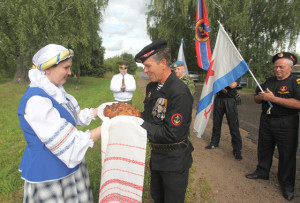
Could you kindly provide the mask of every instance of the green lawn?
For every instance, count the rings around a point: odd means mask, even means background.
[[[0,202],[9,202],[13,203],[18,202],[22,202],[23,194],[23,181],[20,177],[20,173],[18,169],[26,144],[22,131],[20,128],[17,113],[17,109],[21,98],[28,86],[28,84],[19,84],[15,85],[5,81],[6,82],[1,81],[0,84],[0,140]],[[69,78],[64,87],[68,93],[74,96],[78,101],[81,108],[90,107],[96,107],[103,103],[113,101],[113,95],[109,88],[112,75],[108,75],[104,78],[81,77],[81,83],[77,83],[74,78]],[[99,141],[94,144],[94,147],[89,149],[85,157],[87,162],[92,189],[93,190],[94,202],[98,202],[98,196],[100,183],[101,163],[101,145]],[[143,105],[144,95],[142,89],[137,88],[133,96],[133,105],[142,111],[143,111]],[[149,186],[150,180],[149,167],[146,163],[143,201],[145,201],[149,195]],[[102,124],[99,118],[91,123],[88,127],[79,127],[79,129],[84,131],[88,129],[92,129]],[[186,197],[186,202],[193,202],[194,192],[192,188],[188,187]],[[150,154],[150,150],[148,148],[146,160],[148,163]],[[189,185],[194,181],[190,176]],[[193,168],[191,174],[198,173]]]
[[[20,177],[20,173],[18,169],[26,144],[22,131],[20,128],[17,113],[18,104],[29,84],[15,85],[9,82],[5,82],[0,85],[0,138],[0,202],[22,202],[23,192],[23,181]],[[109,88],[110,84],[111,74],[105,78],[82,77],[79,85],[74,78],[69,78],[64,87],[68,93],[74,96],[78,101],[81,108],[90,107],[96,107],[103,103],[113,101],[113,95]],[[95,143],[94,147],[89,149],[86,155],[86,159],[88,167],[95,202],[98,202],[98,196],[100,180],[101,164],[101,154],[100,143],[99,141]],[[141,89],[138,88],[134,93],[133,105],[143,111],[143,93]],[[92,129],[102,124],[99,118],[91,123],[88,127],[79,127],[79,129],[84,131],[88,129]]]

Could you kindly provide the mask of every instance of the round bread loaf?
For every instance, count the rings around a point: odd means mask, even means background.
[[[132,116],[141,117],[141,112],[135,107],[129,104],[125,103],[114,103],[110,105],[108,105],[105,107],[103,112],[104,116],[111,118],[115,117],[116,116],[123,115]]]

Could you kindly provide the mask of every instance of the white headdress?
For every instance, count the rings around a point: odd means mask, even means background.
[[[74,56],[74,51],[70,49],[66,49],[66,48],[60,45],[54,44],[49,44],[42,48],[33,56],[32,61],[34,65],[31,67],[34,69],[44,70],[51,67],[56,64],[57,64],[62,61],[73,56]]]

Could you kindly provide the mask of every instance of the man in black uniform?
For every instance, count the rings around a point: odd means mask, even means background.
[[[188,88],[175,74],[171,72],[171,56],[170,51],[165,40],[158,40],[143,48],[135,57],[136,62],[144,63],[144,72],[148,75],[151,82],[146,86],[146,96],[144,102],[144,112],[141,113],[144,120],[142,127],[146,129],[151,151],[150,165],[151,173],[151,195],[156,203],[162,202],[167,203],[183,203],[188,182],[189,169],[192,164],[192,157],[191,153],[194,148],[188,139],[190,126],[192,119],[192,110],[193,98]]]
[[[292,200],[294,196],[294,191],[296,167],[296,155],[298,143],[298,138],[299,120],[298,111],[300,108],[300,78],[291,74],[293,67],[297,62],[296,56],[287,52],[282,52],[273,56],[272,61],[274,64],[274,68],[275,76],[268,78],[261,86],[264,92],[260,92],[257,89],[257,93],[254,99],[256,103],[262,103],[262,112],[260,121],[257,157],[258,155],[258,164],[254,173],[246,175],[247,178],[252,179],[261,179],[268,180],[270,168],[272,164],[272,160],[275,146],[276,144],[279,152],[279,157],[278,172],[277,176],[284,198],[288,200]],[[270,110],[269,101],[273,106]]]
[[[236,160],[242,160],[241,150],[242,146],[242,141],[239,129],[238,111],[236,98],[237,94],[237,87],[239,80],[234,82],[219,92],[217,94],[214,101],[213,122],[213,127],[211,141],[209,145],[204,148],[208,149],[212,149],[218,147],[221,135],[222,122],[224,114],[226,114],[227,121],[229,126],[230,132],[232,138],[231,141],[233,149],[233,154]]]

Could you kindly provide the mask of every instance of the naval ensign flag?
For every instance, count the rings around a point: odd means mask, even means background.
[[[246,72],[250,69],[234,45],[224,29],[221,24],[220,24],[215,47],[213,53],[211,61],[201,95],[194,124],[194,131],[197,135],[197,137],[201,138],[204,132],[209,119],[210,114],[212,110],[213,106],[214,95],[218,92],[232,83],[242,76]]]

